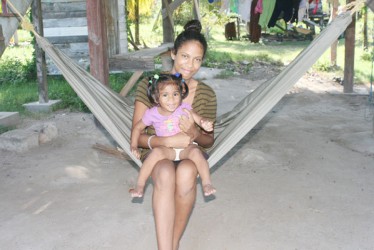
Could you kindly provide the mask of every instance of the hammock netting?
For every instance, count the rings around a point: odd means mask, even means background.
[[[336,17],[310,44],[276,77],[262,84],[246,97],[230,112],[224,114],[217,118],[215,129],[215,144],[209,151],[210,156],[208,160],[210,167],[214,166],[228,152],[259,122],[306,72],[343,32],[352,21],[351,13],[348,11]],[[57,48],[53,46],[44,38],[36,34],[36,39],[38,44],[53,61],[67,81],[93,114],[118,144],[131,158],[138,166],[141,166],[141,162],[133,156],[130,150],[130,139],[132,122],[133,104],[129,99],[123,97],[98,81],[88,72],[81,67],[73,60],[67,56]]]

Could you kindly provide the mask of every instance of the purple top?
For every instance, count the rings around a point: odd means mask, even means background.
[[[157,107],[154,107],[147,109],[142,119],[143,123],[148,126],[152,125],[155,129],[157,136],[171,136],[176,134],[180,132],[179,123],[179,119],[181,115],[187,115],[187,113],[183,111],[183,109],[192,110],[192,106],[186,103],[182,103],[172,114],[168,116],[164,116],[159,113]]]

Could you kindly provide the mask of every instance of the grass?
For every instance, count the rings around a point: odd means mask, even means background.
[[[227,69],[220,75],[223,77],[232,75],[235,69],[230,67],[244,63],[247,71],[254,65],[259,62],[264,62],[275,65],[285,65],[292,61],[303,49],[307,47],[310,41],[303,41],[260,43],[254,44],[244,39],[237,41],[227,41],[224,36],[224,28],[220,26],[212,29],[209,35],[209,50],[203,65],[209,67],[215,67]],[[32,72],[34,65],[30,62],[33,52],[33,47],[31,44],[31,37],[29,33],[25,31],[19,31],[19,46],[9,46],[3,55],[0,60],[0,111],[17,111],[23,114],[27,114],[22,104],[30,102],[38,101],[38,87],[35,75],[26,74]],[[48,95],[49,99],[59,99],[63,101],[55,108],[60,109],[88,112],[87,108],[63,78],[48,76]],[[370,83],[372,52],[364,51],[361,46],[362,42],[359,38],[359,28],[358,30],[355,63],[355,84]],[[340,39],[338,47],[338,56],[337,60],[338,67],[332,68],[329,62],[330,50],[327,50],[319,60],[313,65],[313,70],[326,72],[343,77],[344,61],[344,39]],[[143,25],[140,40],[150,47],[155,46],[161,42],[160,34],[159,30],[152,31],[152,25]],[[119,92],[130,77],[131,73],[123,73],[110,75],[110,86],[114,91]],[[243,26],[240,34],[246,34]],[[152,74],[152,71],[146,74]],[[372,40],[369,44],[373,44]]]

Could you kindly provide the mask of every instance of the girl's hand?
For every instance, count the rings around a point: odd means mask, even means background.
[[[197,137],[198,137],[199,133],[195,125],[195,124],[194,120],[190,111],[186,109],[183,110],[187,113],[187,116],[183,115],[180,118],[180,125],[179,125],[181,130],[190,137],[192,143]]]
[[[203,119],[201,119],[200,124],[201,122],[201,126],[205,131],[209,132],[213,131],[213,122],[209,120]]]
[[[138,159],[140,159],[140,151],[137,149],[139,148],[131,147],[131,151],[134,156]]]

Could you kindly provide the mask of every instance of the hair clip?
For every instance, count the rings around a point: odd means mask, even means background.
[[[175,73],[175,75],[174,73],[175,77],[179,78],[181,75],[180,73]]]
[[[159,76],[160,75],[156,74],[151,78],[150,77],[149,84],[153,84],[156,79],[156,82],[159,78]]]

